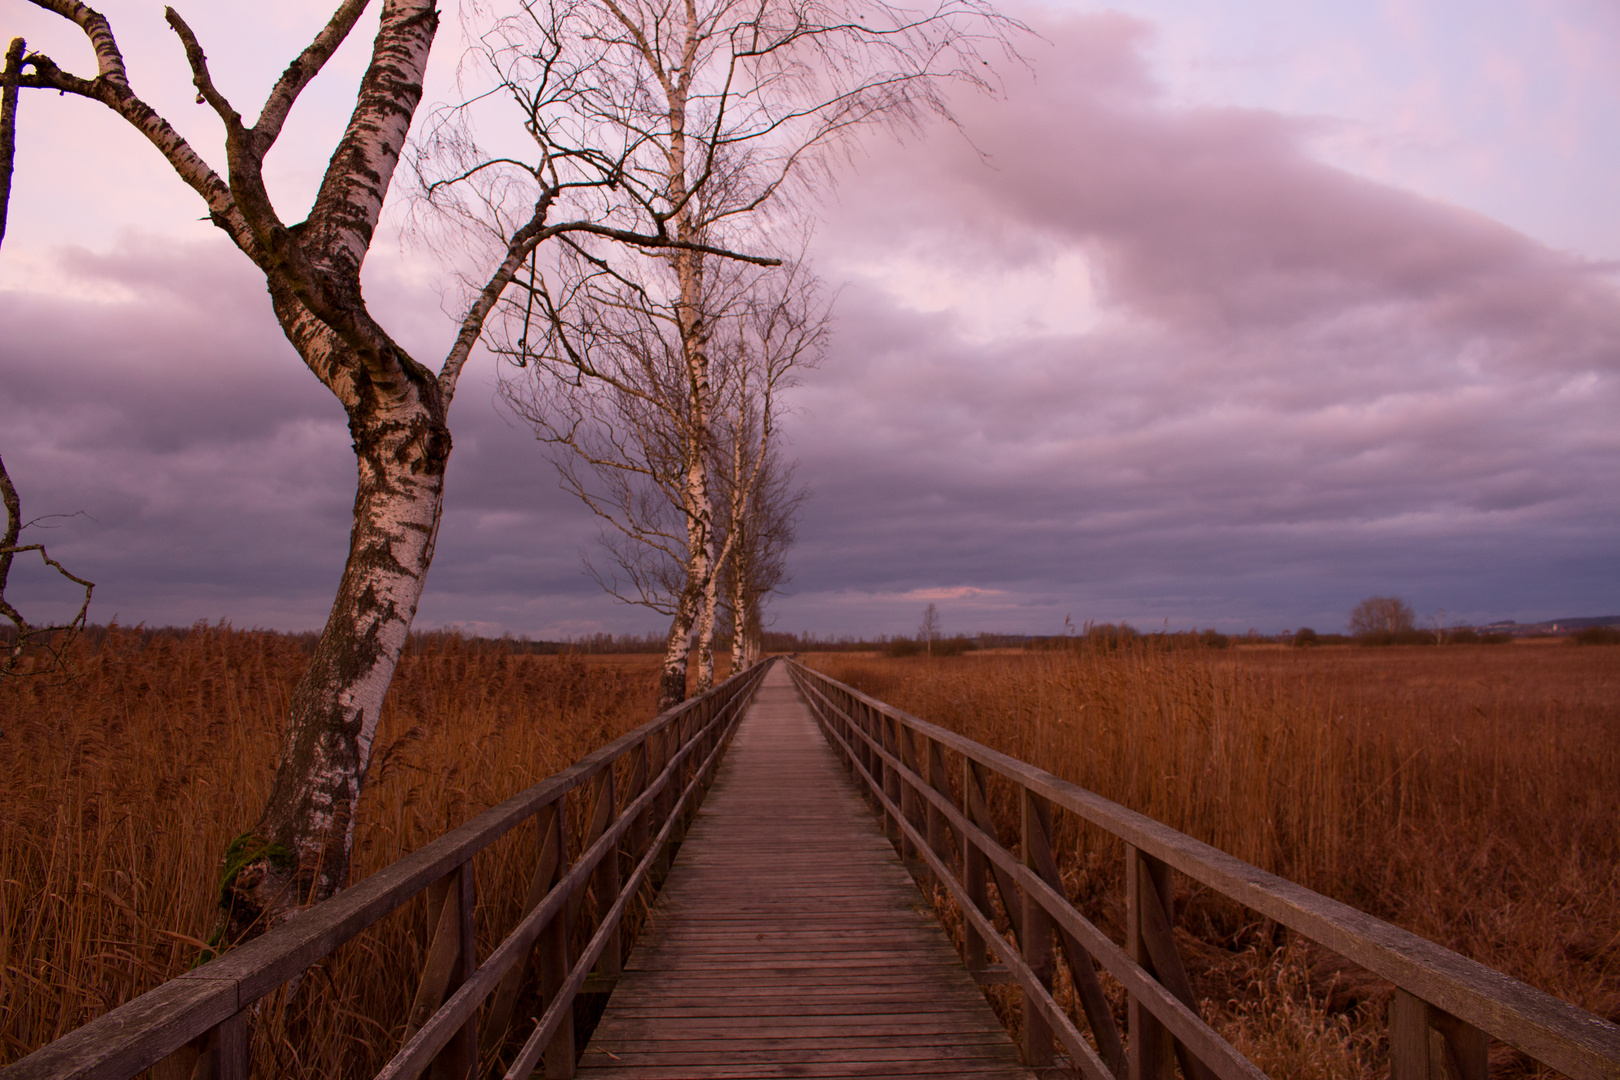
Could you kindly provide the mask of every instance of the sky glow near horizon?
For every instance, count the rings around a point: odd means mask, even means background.
[[[1596,0],[1411,0],[1327,7],[1240,0],[1134,0],[1110,8],[1070,3],[1011,10],[1039,31],[999,98],[958,97],[962,135],[939,129],[902,143],[873,135],[822,204],[814,264],[840,296],[830,356],[797,393],[788,431],[811,495],[790,560],[795,582],[772,606],[778,629],[857,634],[913,633],[926,602],[939,604],[946,632],[1061,632],[1065,616],[1141,626],[1339,630],[1361,596],[1398,593],[1424,617],[1459,622],[1620,613],[1620,275],[1619,13]],[[198,202],[151,150],[91,103],[27,93],[0,282],[0,446],[30,516],[85,511],[33,537],[97,586],[94,620],[308,629],[324,621],[346,545],[354,466],[341,411],[280,337],[256,271],[204,220]],[[579,569],[596,526],[560,492],[536,445],[495,404],[493,362],[470,366],[455,403],[446,517],[416,625],[543,636],[659,630],[659,617],[610,602]],[[261,12],[217,4],[192,19],[229,97],[246,111],[326,14],[310,0]],[[288,221],[301,217],[344,120],[375,24],[373,16],[311,88],[270,161],[272,189]],[[397,206],[366,265],[366,293],[384,326],[435,367],[452,334],[437,261],[398,239]],[[173,37],[153,7],[106,4],[138,88],[213,161],[218,123],[193,101]],[[84,71],[89,51],[52,18],[9,0],[0,28]],[[459,51],[459,27],[445,21],[427,97],[445,96]],[[19,568],[17,599],[48,604],[44,579]],[[236,22],[251,28],[252,50],[231,49]]]

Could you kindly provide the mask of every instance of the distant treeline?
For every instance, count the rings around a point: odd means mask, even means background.
[[[1159,649],[1224,649],[1239,645],[1285,645],[1299,647],[1354,644],[1360,646],[1502,644],[1527,635],[1472,628],[1417,629],[1356,635],[1320,632],[1308,627],[1269,635],[1252,629],[1242,634],[1226,634],[1213,629],[1142,632],[1128,623],[1088,623],[1068,634],[1048,635],[985,633],[939,637],[928,643],[916,635],[878,635],[874,637],[769,631],[763,633],[764,653],[835,652],[876,652],[898,657],[928,654],[947,657],[991,649],[1043,650],[1140,648]],[[551,640],[509,635],[495,638],[472,635],[453,629],[411,632],[405,654],[441,653],[450,642],[474,654],[497,650],[519,655],[598,654],[654,654],[663,652],[665,638],[660,632],[642,635],[601,633]],[[81,634],[90,649],[98,651],[112,628],[124,635],[139,635],[143,647],[162,641],[182,642],[191,634],[228,626],[223,620],[214,624],[203,621],[188,627],[128,627],[91,624]],[[1563,636],[1580,645],[1620,644],[1620,629],[1610,626],[1585,626]],[[319,639],[318,632],[274,632],[297,643],[307,655]],[[0,626],[0,645],[10,644],[15,632],[11,626]],[[729,652],[729,637],[717,637],[717,651]]]
[[[864,637],[766,632],[766,652],[878,652],[893,656],[933,655],[948,656],[989,649],[1055,650],[1139,648],[1172,650],[1189,649],[1223,649],[1245,645],[1281,645],[1305,648],[1328,645],[1355,645],[1359,646],[1505,644],[1514,639],[1510,634],[1466,627],[1377,633],[1360,635],[1320,632],[1308,627],[1268,635],[1252,629],[1242,634],[1229,634],[1210,629],[1144,632],[1127,623],[1089,623],[1063,635],[1029,635],[985,633],[938,638],[929,644],[916,635]],[[1575,644],[1620,644],[1620,630],[1610,627],[1586,627],[1566,636]]]
[[[571,653],[661,653],[664,645],[664,635],[656,633],[644,635],[600,633],[556,640],[532,639],[527,636],[482,637],[451,628],[429,631],[414,631],[408,637],[405,655],[439,653],[451,642],[474,654],[503,649],[507,654],[552,655]],[[134,627],[92,624],[85,627],[80,636],[93,651],[99,650],[111,631],[116,629],[127,646],[132,636],[139,637],[140,648],[163,642],[182,642],[195,633],[231,628],[222,620],[217,623],[199,622],[190,626]],[[320,636],[316,631],[299,632],[263,631],[296,642],[305,654],[312,652]],[[0,626],[0,644],[8,644],[15,638],[15,629],[9,626]]]

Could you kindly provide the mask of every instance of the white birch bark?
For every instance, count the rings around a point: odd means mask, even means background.
[[[431,561],[441,516],[445,467],[452,444],[445,418],[460,370],[502,291],[544,235],[544,206],[510,237],[505,256],[462,320],[459,335],[437,376],[407,355],[371,317],[360,292],[360,271],[422,93],[422,79],[439,21],[433,0],[385,0],[372,53],[349,120],[306,222],[288,227],[278,217],[263,183],[262,164],[299,94],[342,42],[367,5],[365,0],[343,0],[333,17],[277,81],[252,128],[213,85],[202,45],[173,8],[165,15],[183,43],[200,103],[211,105],[225,125],[228,180],[215,173],[158,113],[133,93],[113,31],[104,16],[76,0],[32,0],[80,26],[96,51],[97,75],[90,80],[65,72],[46,56],[29,55],[19,85],[75,94],[100,101],[142,133],[207,204],[211,218],[264,272],[277,319],[300,357],[346,409],[356,457],[357,485],[349,552],[330,615],[289,706],[284,744],[270,797],[256,825],[226,851],[218,938],[228,943],[262,931],[297,910],[338,890],[347,878],[355,818],[382,704],[409,631]]]

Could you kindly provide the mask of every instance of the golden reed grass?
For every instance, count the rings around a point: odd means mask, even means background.
[[[943,660],[821,653],[807,658],[817,668],[898,707],[1055,773],[1273,872],[1377,915],[1620,1023],[1620,649],[1521,645],[1503,647],[1162,650],[1139,644],[1130,648],[971,655]],[[1181,879],[1179,937],[1207,1017],[1272,1076],[1358,1080],[1388,1074],[1380,1044],[1387,990],[1311,944],[1294,940]],[[1118,938],[1122,925],[1122,848],[1070,820],[1059,832],[1065,880],[1081,908]],[[1493,1075],[1530,1075],[1529,1064],[1500,1046],[1493,1051]],[[1017,836],[1010,790],[998,801],[1004,842]]]
[[[79,679],[61,688],[17,679],[0,686],[0,1066],[192,967],[210,929],[220,854],[231,837],[251,826],[269,790],[287,698],[306,661],[297,638],[199,625],[182,638],[113,629],[97,646],[81,640],[70,659]],[[384,709],[356,837],[353,877],[365,876],[654,716],[656,657],[533,656],[453,637],[418,639],[402,662]],[[252,1030],[256,1077],[337,1077],[371,1075],[399,1043],[427,941],[424,904],[415,900],[313,969],[293,992],[268,998]],[[533,862],[533,832],[525,827],[476,859],[480,955],[514,922]],[[184,1074],[187,1062],[178,1054],[159,1074]]]

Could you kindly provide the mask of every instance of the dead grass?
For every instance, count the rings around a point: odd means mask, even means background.
[[[1620,648],[1482,647],[968,655],[943,661],[814,654],[812,664],[885,700],[1069,778],[1267,868],[1379,915],[1604,1016],[1620,1018]],[[120,632],[77,648],[78,684],[0,686],[0,1065],[189,968],[210,922],[218,852],[253,820],[268,789],[287,696],[305,661],[296,638],[203,627],[179,641]],[[384,713],[356,847],[356,877],[366,875],[653,715],[657,656],[523,657],[451,639],[403,662]],[[1282,936],[1205,892],[1178,896],[1183,946],[1209,1017],[1274,1077],[1369,1080],[1380,1073],[1383,1000],[1378,987],[1315,947]],[[254,1027],[256,1076],[369,1076],[397,1045],[426,940],[423,904],[413,902],[316,968],[291,1001],[273,995]],[[1120,934],[1119,849],[1068,824],[1059,835],[1069,893],[1104,928]],[[533,838],[522,829],[478,860],[480,951],[514,918]],[[1498,1053],[1493,1075],[1526,1075],[1522,1062]],[[997,987],[1005,1013],[1017,1000]]]
[[[219,854],[229,839],[251,825],[269,789],[288,695],[306,661],[295,638],[203,626],[179,640],[114,630],[97,649],[82,641],[76,648],[77,684],[59,688],[12,681],[0,687],[0,996],[0,1066],[191,967],[210,926]],[[385,705],[356,839],[354,876],[366,876],[654,715],[657,658],[522,656],[449,638],[405,657]],[[371,1075],[397,1046],[426,942],[424,904],[413,902],[312,970],[291,1000],[272,995],[254,1027],[255,1076],[291,1077]],[[481,955],[513,920],[532,866],[532,833],[522,828],[476,860]]]
[[[1192,651],[1086,650],[933,660],[823,654],[808,658],[819,669],[908,711],[1035,764],[1283,876],[1385,918],[1607,1018],[1620,1023],[1620,648],[1457,647],[1435,648]],[[1183,945],[1208,1016],[1274,1076],[1338,1078],[1378,1075],[1385,991],[1320,948],[1273,933],[1250,914],[1183,881],[1178,901]],[[1070,895],[1117,939],[1122,921],[1120,848],[1070,822],[1060,834]],[[1527,1064],[1498,1047],[1492,1075],[1526,1075]],[[1015,836],[1011,797],[1002,799],[1005,841]]]

